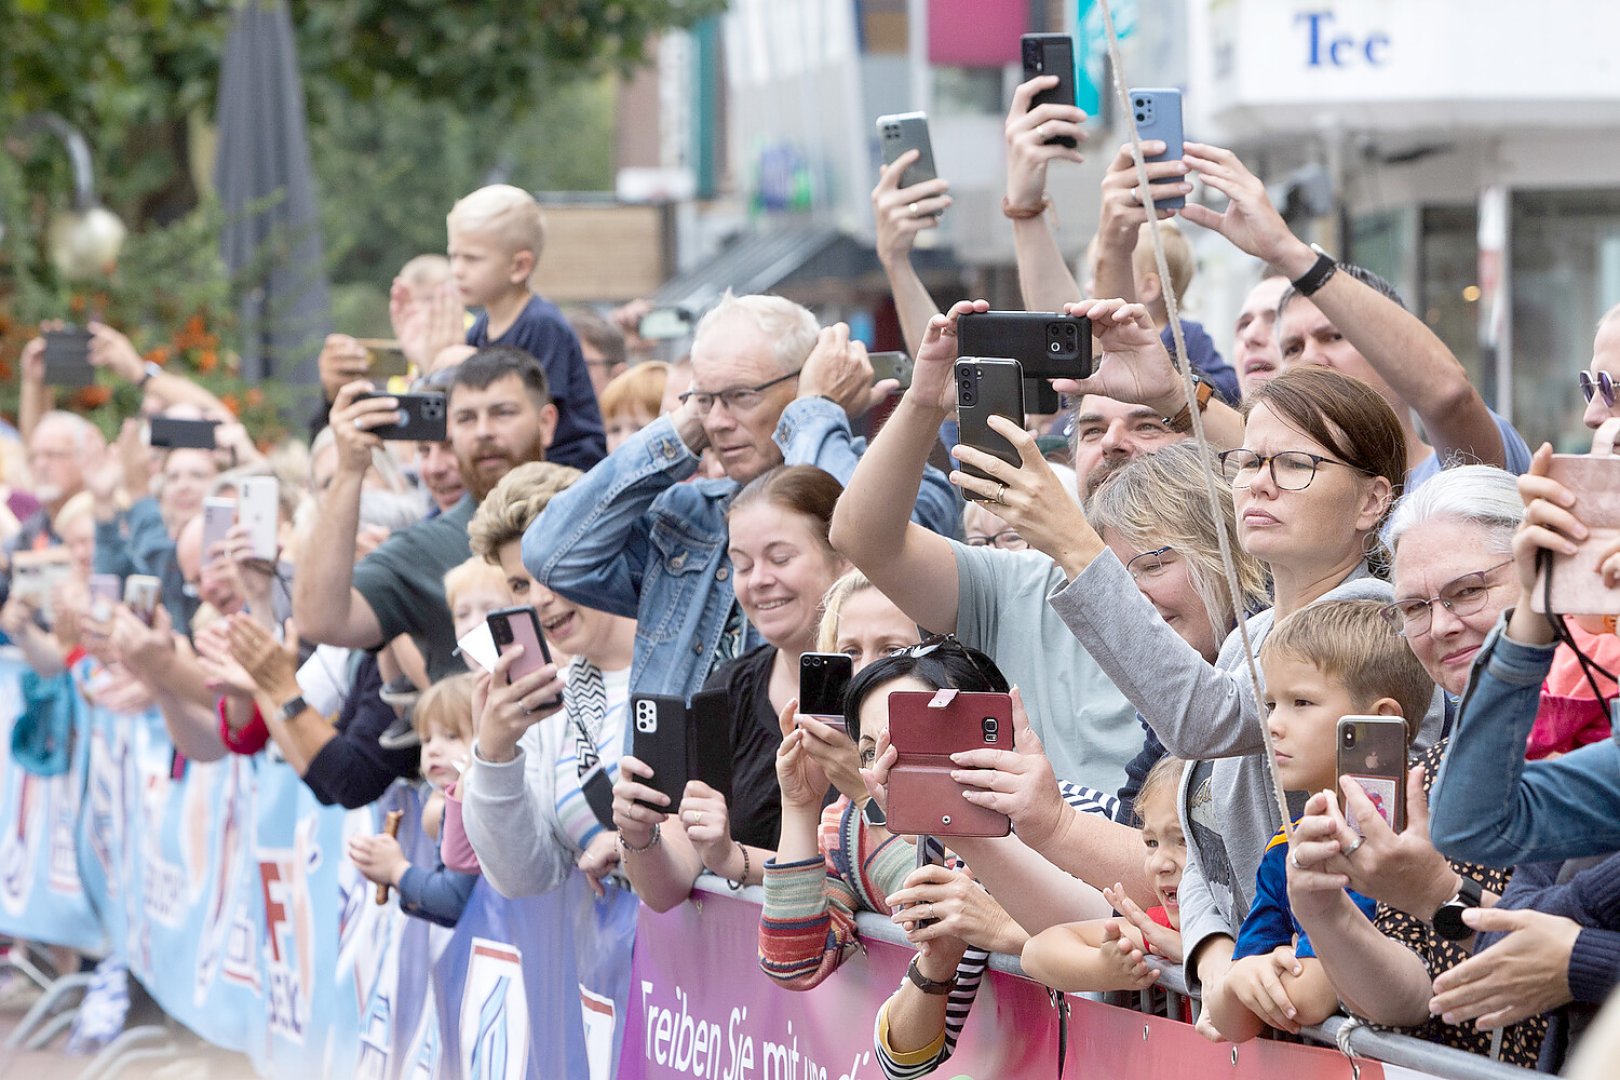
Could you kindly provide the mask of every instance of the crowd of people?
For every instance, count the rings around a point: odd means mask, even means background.
[[[402,269],[390,295],[414,393],[442,394],[444,441],[391,439],[404,388],[371,378],[371,353],[345,335],[329,336],[318,358],[323,399],[309,439],[265,448],[190,381],[143,361],[119,329],[92,324],[91,362],[142,390],[145,417],[213,421],[213,448],[153,446],[132,417],[111,443],[86,419],[54,408],[44,378],[42,338],[22,354],[19,444],[6,472],[7,579],[0,624],[36,680],[28,707],[76,691],[114,711],[157,709],[186,760],[278,753],[322,802],[361,808],[405,782],[431,788],[422,824],[438,844],[434,865],[411,865],[396,837],[355,837],[347,852],[408,914],[454,926],[479,874],[504,897],[559,888],[577,870],[599,891],[628,885],[655,912],[686,904],[699,875],[763,887],[758,964],[785,994],[832,980],[857,945],[857,913],[890,916],[916,947],[905,979],[874,1018],[875,1057],[890,1078],[936,1070],[953,1053],[992,952],[1020,956],[1029,977],[1071,994],[1147,989],[1182,964],[1196,999],[1181,1018],[1212,1040],[1288,1037],[1343,1011],[1363,1021],[1520,1065],[1557,1070],[1620,978],[1620,788],[1612,726],[1620,560],[1595,494],[1560,483],[1549,446],[1534,453],[1483,401],[1461,363],[1384,279],[1333,259],[1289,229],[1258,178],[1227,148],[1187,142],[1183,158],[1148,164],[1149,189],[1127,144],[1113,157],[1100,188],[1100,224],[1079,276],[1063,259],[1046,207],[1045,174],[1086,137],[1072,105],[1030,104],[1053,77],[1018,88],[1006,124],[1006,198],[1025,307],[1089,319],[1097,362],[1055,416],[991,417],[1017,465],[954,439],[960,321],[986,302],[930,296],[910,262],[912,244],[950,204],[944,178],[901,187],[912,153],[882,168],[872,195],[877,237],[914,371],[905,389],[875,379],[865,345],[781,296],[727,294],[697,321],[683,356],[655,360],[635,330],[642,307],[566,314],[532,292],[545,223],[526,191],[488,186],[458,202],[448,215],[448,258],[425,254]],[[887,829],[891,777],[902,755],[890,733],[892,694],[1001,694],[1010,703],[1011,739],[953,756],[961,804],[1007,817],[1008,836],[904,836]],[[632,703],[650,695],[723,703],[729,737],[699,747],[731,782],[660,785],[654,764],[633,755]],[[1189,230],[1214,232],[1253,258],[1256,282],[1232,328],[1229,362],[1210,331],[1180,320],[1194,392],[1182,380],[1169,301],[1195,274]],[[1569,372],[1592,430],[1619,416],[1620,308],[1604,317],[1589,371]],[[852,662],[840,716],[799,712],[801,658],[840,653]],[[1387,790],[1344,774],[1344,717],[1394,735]],[[550,655],[473,649],[492,612],[531,607]],[[1537,570],[1610,538],[1572,588],[1594,606],[1549,614]],[[274,481],[275,550],[263,551],[243,513],[250,487]],[[1153,203],[1192,192],[1195,177],[1223,208]],[[155,580],[156,604],[142,608],[130,583]],[[1156,227],[1172,281],[1159,280]]]

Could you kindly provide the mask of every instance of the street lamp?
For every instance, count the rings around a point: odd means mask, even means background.
[[[49,112],[39,112],[23,118],[15,132],[24,136],[47,131],[61,141],[67,151],[74,178],[73,209],[53,213],[47,230],[47,249],[59,273],[67,280],[85,280],[107,275],[114,267],[128,230],[118,216],[102,206],[95,193],[92,163],[88,144],[81,132],[60,116]]]

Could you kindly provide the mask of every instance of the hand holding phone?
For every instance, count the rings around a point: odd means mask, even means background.
[[[523,651],[509,666],[507,676],[509,684],[536,672],[553,662],[542,633],[537,613],[531,606],[514,606],[491,612],[485,618],[498,654],[504,655],[521,645]],[[534,706],[534,710],[553,709],[562,704],[560,697]]]
[[[964,357],[956,361],[959,438],[961,444],[983,451],[1016,468],[1022,466],[1022,456],[1007,438],[991,429],[989,419],[993,416],[1002,416],[1020,428],[1024,425],[1023,371],[1018,361],[1009,359]],[[994,480],[977,467],[963,463],[960,471],[981,479]]]
[[[1407,726],[1405,718],[1397,716],[1344,716],[1337,723],[1337,776],[1352,778],[1364,791],[1376,810],[1390,828],[1399,833],[1405,829],[1407,765]],[[1347,815],[1347,822],[1360,834],[1362,827]],[[1341,792],[1341,810],[1345,808]]]
[[[1150,164],[1181,159],[1184,155],[1184,148],[1181,92],[1173,88],[1139,88],[1128,91],[1128,97],[1139,138],[1144,141],[1159,140],[1166,143],[1167,149],[1163,152],[1145,157],[1144,162]],[[1184,194],[1153,200],[1156,209],[1181,209],[1187,204]]]
[[[800,663],[798,709],[800,715],[813,717],[842,727],[844,719],[844,698],[853,674],[853,659],[841,653],[808,652],[801,655]]]
[[[955,766],[950,755],[971,750],[1009,748],[1013,740],[1012,698],[1007,694],[943,690],[935,692],[896,691],[888,698],[890,740],[899,758],[889,773],[887,801],[888,830],[896,834],[995,837],[1009,835],[1012,823],[1007,815],[968,802],[962,795],[967,788],[950,777]]]
[[[926,115],[923,111],[880,116],[876,122],[884,165],[891,165],[910,150],[918,151],[918,159],[907,167],[897,182],[897,188],[904,189],[937,178],[937,174]]]
[[[1031,101],[1031,111],[1044,104],[1076,106],[1076,70],[1072,38],[1065,34],[1037,33],[1022,35],[1020,42],[1024,82],[1045,75],[1057,76],[1058,84],[1036,94]],[[1043,140],[1048,144],[1074,148],[1078,145],[1075,138],[1064,135],[1057,135]]]
[[[1563,486],[1575,499],[1570,511],[1589,532],[1585,539],[1574,540],[1575,550],[1571,555],[1544,548],[1540,556],[1537,580],[1530,600],[1533,612],[1575,615],[1620,615],[1620,588],[1607,587],[1599,570],[1603,557],[1620,543],[1620,456],[1614,455],[1614,443],[1620,435],[1620,417],[1606,421],[1594,435],[1591,454],[1553,454],[1545,475]]]
[[[447,440],[447,399],[443,393],[409,393],[363,392],[354,395],[352,402],[381,398],[392,398],[398,403],[398,418],[394,424],[376,426],[369,429],[371,433],[384,440],[427,442],[443,442]]]
[[[95,371],[88,355],[92,336],[88,330],[76,327],[65,326],[59,329],[46,331],[41,335],[46,345],[43,354],[44,380],[47,385],[69,388],[80,388],[92,385],[95,381]]]

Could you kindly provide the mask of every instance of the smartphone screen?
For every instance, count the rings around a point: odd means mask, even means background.
[[[844,697],[853,674],[851,657],[836,653],[805,653],[801,655],[799,686],[799,711],[801,715],[812,716],[830,723],[842,724],[844,713]]]

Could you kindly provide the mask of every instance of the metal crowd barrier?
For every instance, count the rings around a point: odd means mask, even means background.
[[[1416,1038],[1377,1028],[1344,1016],[1336,1016],[1302,1032],[1309,1040],[1338,1049],[1354,1062],[1357,1058],[1373,1060],[1451,1080],[1523,1080],[1531,1071]],[[857,928],[862,940],[882,941],[904,948],[911,948],[900,928],[888,919],[867,911],[857,914]],[[1181,966],[1157,964],[1162,973],[1158,984],[1166,993],[1162,1015],[1178,1016],[1180,999],[1188,996]],[[695,891],[742,899],[763,906],[764,890],[756,885],[735,893],[723,880],[707,873],[700,877]],[[989,967],[1006,974],[1027,979],[1017,956],[992,954]],[[1149,1011],[1150,994],[1136,995],[1141,1010]]]

